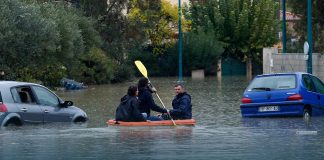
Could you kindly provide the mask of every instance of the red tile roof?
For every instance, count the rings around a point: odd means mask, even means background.
[[[298,16],[290,12],[287,12],[286,10],[286,20],[289,21],[294,21],[302,19]],[[282,20],[282,10],[280,10],[280,20]]]

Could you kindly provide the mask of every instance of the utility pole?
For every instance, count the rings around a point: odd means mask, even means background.
[[[311,74],[312,74],[312,45],[313,47],[312,42],[312,0],[308,0],[307,5],[307,39],[309,46],[308,55],[307,72]]]
[[[283,47],[282,45],[283,48],[282,53],[285,54],[286,52],[286,0],[282,0],[282,43]]]
[[[179,77],[178,82],[181,83],[183,82],[182,75],[183,77],[182,68],[183,68],[182,63],[182,36],[181,21],[182,16],[181,15],[181,0],[178,0],[178,33],[179,31],[178,37],[179,35],[178,39],[179,47],[178,45],[179,49]]]

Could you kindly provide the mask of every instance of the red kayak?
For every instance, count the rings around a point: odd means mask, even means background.
[[[119,126],[172,126],[174,125],[172,121],[171,120],[155,121],[137,122],[128,122],[120,121],[116,122],[116,121],[111,119],[106,122],[108,125]],[[195,125],[196,121],[193,119],[187,119],[185,120],[174,120],[175,124],[178,125]]]

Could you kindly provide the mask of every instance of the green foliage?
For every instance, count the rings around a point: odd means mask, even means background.
[[[10,68],[10,72],[5,72],[6,74],[5,79],[12,78],[20,80],[36,81],[37,73],[35,72],[42,72],[39,68],[47,68],[47,65],[53,64],[53,61],[57,60],[55,56],[56,49],[56,45],[58,41],[58,32],[55,31],[55,24],[44,17],[42,18],[40,6],[32,4],[25,4],[17,0],[5,0],[1,1],[0,10],[0,51],[1,56],[0,63],[4,65],[4,68]]]
[[[222,43],[218,41],[218,37],[216,35],[212,30],[210,31],[205,32],[199,29],[197,32],[191,32],[187,33],[184,37],[184,64],[184,68],[190,72],[191,70],[200,69],[204,69],[206,72],[206,74],[215,74],[216,72],[217,67],[217,63],[220,57],[224,50],[223,49],[223,45]]]
[[[312,3],[312,19],[313,47],[313,52],[315,52],[322,53],[324,49],[324,27],[322,27],[324,24],[324,14],[323,16],[324,5],[323,1],[319,0],[313,0]],[[303,52],[302,47],[303,43],[307,40],[307,1],[289,0],[286,5],[291,7],[293,13],[301,18],[301,20],[297,21],[294,22],[294,28],[300,38],[298,43],[302,44],[299,46],[299,52]],[[288,50],[291,47],[287,45]]]
[[[106,10],[108,5],[107,4],[107,0],[80,0],[80,4],[85,13],[86,16],[97,17],[104,14]]]
[[[128,80],[133,78],[134,72],[134,71],[131,66],[132,65],[128,65],[131,64],[133,65],[133,63],[129,63],[129,64],[125,63],[121,65],[118,65],[114,71],[114,73],[111,81],[114,83],[121,82]]]
[[[50,58],[54,57],[55,50],[55,46],[58,39],[56,31],[52,31],[53,27],[53,23],[52,23],[40,15],[40,10],[39,6],[27,5],[24,8],[22,3],[16,0],[11,1],[5,0],[0,3],[4,3],[0,7],[0,23],[2,23],[0,27],[0,34],[2,35],[0,41],[0,52],[5,64],[10,64],[9,66],[16,68],[23,68],[26,66],[35,65],[35,63],[40,62],[43,64],[48,63]],[[43,52],[47,57],[42,57]]]
[[[154,1],[146,0],[131,0],[129,6],[129,11],[128,16],[129,20],[132,25],[141,26],[139,30],[140,34],[144,34],[147,45],[152,47],[152,52],[155,54],[163,54],[166,50],[174,45],[173,34],[174,36],[174,31],[177,27],[177,21],[178,17],[177,10],[176,6],[172,6],[169,1],[163,0]]]
[[[261,48],[273,45],[276,41],[278,21],[276,21],[276,16],[278,8],[278,3],[275,3],[271,0],[249,1],[251,0],[221,0],[217,1],[206,1],[206,4],[202,4],[195,2],[200,5],[195,5],[189,10],[191,17],[193,31],[201,27],[205,30],[212,28],[219,36],[219,40],[225,43],[225,52],[232,55],[242,57],[248,56],[249,57],[255,55],[255,51]],[[237,53],[242,55],[237,55]]]
[[[98,29],[101,36],[104,42],[103,44],[104,51],[120,64],[124,63],[125,58],[125,54],[127,53],[129,47],[134,46],[130,43],[132,43],[132,37],[129,33],[128,20],[127,22],[126,15],[122,12],[125,7],[126,7],[127,3],[127,1],[121,0],[114,0],[108,5],[108,9],[105,13],[105,14],[100,17],[98,23]]]
[[[192,31],[184,35],[184,40],[183,44],[184,48],[183,53],[183,71],[185,76],[190,76],[192,70],[199,69],[204,69],[207,75],[215,75],[216,73],[218,60],[223,52],[223,47],[222,43],[218,41],[216,36],[213,31],[206,32],[199,30],[196,32]],[[165,53],[161,55],[152,54],[148,51],[138,52],[134,52],[129,56],[130,61],[141,60],[150,71],[150,76],[176,76],[178,72],[178,43],[172,47],[167,49]]]
[[[157,65],[152,63],[156,62],[155,58],[161,57],[162,53],[167,53],[168,48],[172,48],[175,44],[174,33],[177,27],[177,11],[176,7],[170,5],[169,1],[129,0],[131,1],[117,0],[112,0],[108,5],[108,9],[104,15],[99,20],[99,31],[104,40],[104,49],[107,54],[115,60],[117,64],[112,81],[117,82],[124,81],[130,79],[132,74],[133,74],[134,68],[133,60],[138,59],[142,60],[144,64],[151,67],[156,66],[152,71],[154,75],[160,75],[164,74]]]
[[[111,59],[108,58],[102,50],[97,48],[90,49],[90,53],[83,57],[82,60],[83,64],[87,67],[84,67],[83,76],[83,81],[87,83],[99,83],[97,84],[109,83],[112,79],[113,73],[114,63]]]
[[[66,69],[63,65],[57,64],[51,64],[53,65],[48,65],[41,69],[41,70],[33,68],[27,67],[19,69],[14,71],[16,77],[14,79],[18,81],[32,82],[37,83],[42,83],[47,86],[54,87],[59,85],[60,80],[64,77],[66,73]],[[42,80],[41,81],[41,82],[38,81]]]
[[[39,80],[42,80],[44,85],[52,87],[58,86],[60,85],[60,81],[66,74],[66,69],[62,64],[56,63],[58,64],[54,64],[48,65],[39,72],[36,73],[37,76],[35,77]]]
[[[134,0],[134,5],[130,11],[129,15],[130,17],[131,23],[135,23],[144,26],[144,30],[149,40],[152,44],[144,47],[144,50],[132,51],[128,58],[132,61],[139,59],[150,69],[150,75],[155,76],[173,76],[177,75],[178,61],[178,45],[177,40],[174,36],[174,34],[178,29],[177,23],[178,15],[176,6],[170,6],[169,2],[161,1],[161,7],[148,4],[152,1]],[[223,51],[223,44],[218,41],[218,34],[212,29],[212,23],[210,23],[210,28],[199,27],[191,29],[190,33],[188,28],[185,30],[189,33],[184,34],[183,51],[183,67],[185,75],[190,75],[192,69],[204,69],[207,74],[216,74],[217,62],[220,55]],[[187,19],[192,15],[196,15],[188,12],[185,12]],[[182,21],[187,25],[192,24],[189,20]],[[205,24],[206,21],[202,21],[201,24]],[[160,7],[163,12],[159,11]],[[197,21],[192,22],[196,24]],[[164,17],[162,18],[156,18],[157,17]],[[202,19],[196,19],[200,21]],[[169,35],[163,33],[165,33],[171,34]]]
[[[211,29],[216,33],[219,40],[225,44],[224,49],[223,57],[229,56],[244,61],[246,60],[249,64],[247,66],[251,65],[250,60],[259,61],[261,60],[260,50],[264,47],[268,47],[273,45],[277,42],[278,22],[277,18],[278,3],[271,0],[260,0],[256,1],[246,0],[219,0],[217,1],[205,1],[202,3],[198,1],[194,1],[194,5],[189,9],[187,15],[191,15],[188,17],[192,22],[192,27],[194,31],[200,28],[202,28],[205,32]],[[252,71],[251,70],[246,73],[248,77],[252,76]],[[247,69],[251,69],[251,67],[247,67]]]
[[[165,58],[169,56],[170,56],[170,52],[166,52],[165,54],[161,55],[152,54],[152,52],[151,51],[143,50],[144,51],[133,52],[130,54],[129,59],[130,63],[133,64],[135,60],[141,60],[148,70],[149,72],[149,76],[167,76],[173,72],[175,70],[172,68],[167,68],[169,65],[170,67],[175,63],[171,63],[174,61],[168,61],[170,60]],[[137,76],[141,76],[141,75],[138,71],[136,72],[135,72]],[[132,70],[137,70],[134,65],[134,69]],[[175,59],[176,61],[177,57],[174,57]],[[169,51],[171,48],[167,50]],[[162,64],[166,64],[166,66],[164,65]]]
[[[84,77],[86,71],[89,70],[88,66],[84,63],[82,58],[93,55],[94,50],[100,50],[101,44],[101,39],[98,32],[94,29],[94,21],[90,18],[84,17],[74,8],[63,5],[66,3],[50,3],[38,2],[30,0],[23,2],[19,0],[4,0],[0,2],[0,62],[2,65],[0,69],[5,71],[5,79],[12,80],[30,81],[32,82],[41,81],[47,85],[54,86],[58,85],[60,79],[66,76],[80,81],[88,79]],[[88,80],[94,83],[101,83],[109,81],[112,73],[111,69],[114,65],[106,58],[101,57],[100,60],[94,61],[96,66],[101,66],[96,69],[92,80]],[[108,75],[102,77],[103,73]]]

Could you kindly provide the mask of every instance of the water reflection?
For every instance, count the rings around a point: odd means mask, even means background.
[[[117,134],[116,139],[123,140],[135,139],[141,141],[150,141],[154,142],[167,139],[181,140],[186,139],[190,139],[192,135],[193,127],[181,126],[179,126],[175,127],[172,126],[168,127],[114,127],[117,129],[119,134]]]

